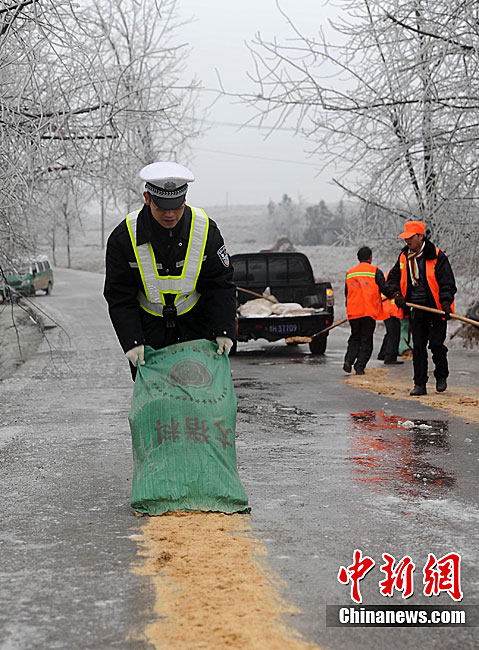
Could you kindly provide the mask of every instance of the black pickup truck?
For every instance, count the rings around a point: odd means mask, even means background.
[[[262,294],[268,286],[271,292],[281,303],[294,302],[304,307],[314,308],[314,313],[297,316],[245,317],[237,315],[237,341],[243,342],[262,338],[271,341],[285,339],[287,343],[296,343],[298,338],[311,337],[333,323],[334,313],[334,296],[331,282],[316,282],[310,262],[305,254],[297,252],[280,252],[265,251],[257,253],[245,253],[233,255],[231,259],[234,270],[234,281],[237,287],[238,306],[255,297],[242,289]],[[312,339],[309,343],[311,354],[325,354],[328,333]]]

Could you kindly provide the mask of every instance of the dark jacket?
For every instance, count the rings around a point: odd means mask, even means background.
[[[447,256],[441,251],[436,255],[436,247],[429,240],[425,240],[424,260],[437,259],[435,270],[435,274],[439,287],[439,299],[440,303],[446,302],[452,303],[457,290],[454,275]],[[388,274],[387,284],[392,293],[401,292],[400,282],[401,276],[399,257],[395,264]],[[427,306],[437,308],[433,295],[425,279],[425,284],[427,300]],[[405,300],[410,301],[412,286],[411,278],[408,268],[407,277],[407,290]],[[402,249],[401,253],[405,253],[407,258],[408,247],[406,246]]]
[[[145,344],[157,349],[179,342],[203,338],[212,340],[217,336],[225,336],[235,339],[236,288],[232,281],[233,269],[227,254],[220,254],[224,241],[216,223],[210,219],[204,258],[196,287],[200,298],[194,307],[186,313],[177,317],[175,327],[167,329],[164,317],[153,315],[140,308],[137,296],[143,286],[131,242],[125,219],[109,235],[106,253],[106,275],[104,289],[104,296],[108,303],[110,317],[120,343],[125,352],[139,344]],[[149,206],[144,205],[138,217],[137,228],[137,245],[151,242],[161,274],[179,274],[185,258],[191,223],[191,208],[187,205],[181,219],[173,229],[165,229],[153,219]]]

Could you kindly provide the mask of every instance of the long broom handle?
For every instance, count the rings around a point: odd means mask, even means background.
[[[445,315],[445,311],[420,305],[413,303],[406,302],[406,306],[423,310],[442,315]],[[457,319],[472,325],[479,327],[479,321],[474,320],[466,317],[451,313],[451,318]],[[316,337],[338,326],[343,324],[349,320],[346,318],[337,322],[315,334],[314,334],[312,338]]]
[[[413,303],[405,302],[406,306],[441,315],[445,315],[445,311]],[[469,324],[479,327],[479,321],[474,320],[457,314],[451,313],[450,315],[452,319],[460,320]],[[275,304],[277,303],[272,299],[256,292],[239,287],[237,287],[237,290],[244,292],[269,301]],[[337,322],[315,334],[314,336],[318,336],[336,327],[345,323],[349,319],[345,318]]]
[[[253,291],[239,287],[237,285],[236,289],[245,293],[247,293],[257,297],[260,298],[267,300],[273,303],[273,304],[277,304],[277,302],[269,297],[263,295]]]
[[[349,318],[345,318],[325,328],[319,332],[315,333],[311,338],[313,338],[317,337],[326,332],[334,328],[347,322]]]
[[[417,309],[434,313],[441,315],[445,315],[445,311],[413,303],[405,302],[406,306]],[[479,321],[474,320],[457,314],[451,313],[450,315],[452,319],[460,320],[469,324],[479,327]]]

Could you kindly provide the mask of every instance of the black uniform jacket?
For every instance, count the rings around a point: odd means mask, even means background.
[[[233,269],[224,248],[224,241],[216,223],[210,219],[204,259],[195,289],[202,295],[194,307],[184,314],[177,317],[175,327],[167,329],[164,317],[152,315],[140,307],[137,297],[139,291],[144,289],[125,219],[116,227],[108,238],[106,254],[106,276],[104,288],[104,296],[108,303],[110,317],[120,343],[125,352],[139,344],[146,344],[157,349],[182,341],[204,338],[212,340],[217,336],[226,336],[235,340],[236,288],[232,281]],[[192,215],[190,206],[186,206],[182,218],[172,230],[164,228],[153,218],[149,207],[144,205],[138,216],[137,227],[137,246],[151,241],[160,275],[177,275],[181,273],[188,243]]]
[[[435,274],[439,287],[439,300],[441,304],[445,301],[452,303],[457,290],[454,275],[447,256],[441,251],[436,255],[436,247],[429,240],[425,240],[424,260],[438,259],[435,268]],[[401,292],[400,284],[401,272],[398,258],[394,266],[390,271],[388,277],[387,284],[394,294],[396,292]],[[427,306],[437,308],[433,295],[426,281]],[[410,299],[412,284],[409,269],[407,269],[407,287],[406,300]],[[406,254],[407,259],[408,248],[406,245],[401,252]]]

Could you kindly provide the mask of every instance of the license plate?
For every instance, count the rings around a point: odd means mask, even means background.
[[[298,328],[297,324],[280,324],[276,325],[268,325],[268,331],[272,333],[289,334],[297,332]]]

